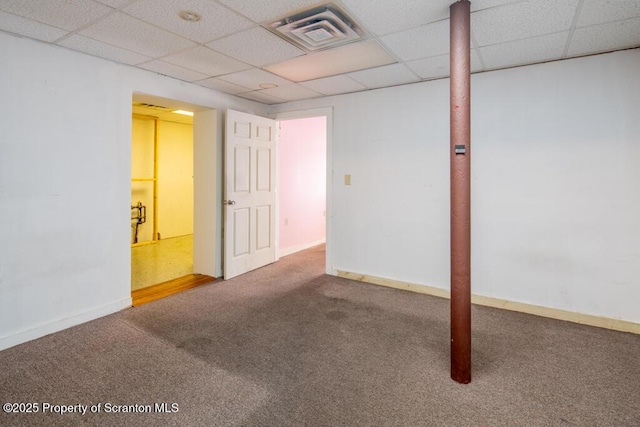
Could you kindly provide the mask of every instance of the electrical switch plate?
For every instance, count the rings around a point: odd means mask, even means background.
[[[351,175],[349,174],[345,174],[344,181],[345,179],[345,185],[351,185]]]

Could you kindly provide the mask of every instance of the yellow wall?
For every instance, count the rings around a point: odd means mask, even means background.
[[[132,178],[153,178],[154,174],[153,152],[154,148],[154,120],[148,119],[133,118],[132,125]],[[153,182],[132,182],[131,201],[132,206],[136,205],[140,201],[146,208],[147,223],[139,225],[138,232],[138,243],[152,240],[153,224]],[[132,227],[132,244],[134,231]],[[132,210],[132,216],[137,212]],[[135,220],[130,222],[134,226]]]
[[[159,177],[158,212],[158,230],[162,238],[176,237],[193,233],[193,208],[194,204],[193,193],[193,125],[159,121],[159,130],[158,173]]]
[[[163,239],[189,234],[193,234],[193,136],[192,125],[169,122],[159,120],[158,125],[158,231]],[[132,118],[132,178],[153,178],[153,143],[154,121],[150,119]],[[141,201],[147,208],[147,222],[139,227],[138,243],[152,240],[153,222],[153,182],[132,182],[131,206]]]

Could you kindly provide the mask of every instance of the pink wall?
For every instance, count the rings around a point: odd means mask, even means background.
[[[278,149],[279,167],[279,254],[285,255],[308,247],[325,240],[326,228],[326,117],[316,117],[283,121],[280,122],[280,137]]]

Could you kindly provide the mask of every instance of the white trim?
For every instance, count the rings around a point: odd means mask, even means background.
[[[519,312],[581,324],[637,334],[640,334],[640,323],[617,319],[597,316],[553,308],[506,300],[478,295],[472,295],[471,302],[474,304]],[[338,270],[337,276],[366,283],[409,291],[449,299],[450,291],[435,287],[410,283],[389,279]]]
[[[74,315],[47,322],[31,328],[9,335],[0,338],[0,351],[59,331],[117,312],[125,308],[131,307],[132,303],[131,297],[122,299],[87,310],[79,312]]]
[[[219,165],[218,150],[216,139],[219,128],[223,126],[218,120],[218,111],[214,109],[195,111],[192,127],[193,155],[193,254],[192,259],[194,273],[220,277],[222,270],[222,261],[223,243],[217,228],[219,221],[222,228],[222,201],[218,194],[219,170],[223,169]]]
[[[303,244],[281,250],[278,251],[278,257],[282,257],[290,255],[297,252],[317,246],[326,242],[326,239],[319,240]]]

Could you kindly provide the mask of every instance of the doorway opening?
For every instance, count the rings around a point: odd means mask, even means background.
[[[317,110],[278,114],[272,119],[232,110],[226,112],[224,207],[224,279],[229,279],[276,261],[281,257],[309,248],[321,246],[325,261],[325,272],[335,274],[330,258],[331,249],[330,238],[330,133],[332,122],[332,109],[325,108]],[[277,144],[273,144],[273,135],[277,135]]]
[[[278,256],[285,256],[315,246],[324,245],[325,255],[325,273],[336,274],[332,260],[333,241],[331,231],[331,171],[333,167],[331,157],[333,118],[333,109],[328,107],[306,110],[276,113],[272,117],[277,120],[280,132],[278,154]]]
[[[278,210],[279,214],[278,233],[278,256],[282,257],[305,249],[324,244],[326,240],[326,222],[327,155],[327,116],[317,116],[291,119],[279,121],[278,164]]]
[[[195,143],[193,118],[194,110],[202,108],[146,95],[134,94],[132,107],[131,208],[131,287],[134,306],[213,280],[213,277],[195,274],[194,267],[194,239],[198,233],[195,223],[194,160]],[[206,166],[216,169],[215,164]]]

